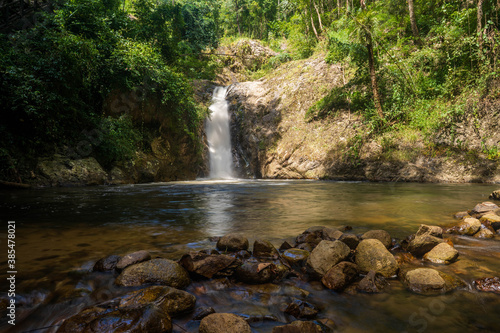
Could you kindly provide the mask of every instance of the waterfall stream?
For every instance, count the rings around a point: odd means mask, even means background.
[[[227,87],[216,87],[213,94],[212,103],[210,107],[211,115],[208,120],[206,126],[206,133],[209,146],[210,166],[210,173],[209,177],[213,179],[228,179],[233,178],[233,162],[231,150],[231,142],[229,125],[228,104],[225,98],[227,90]]]

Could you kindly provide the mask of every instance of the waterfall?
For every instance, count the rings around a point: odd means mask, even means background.
[[[231,150],[231,142],[229,125],[228,104],[225,98],[227,90],[227,87],[216,87],[214,91],[210,108],[211,114],[206,124],[206,131],[209,148],[210,166],[210,178],[223,179],[233,178],[233,162]]]

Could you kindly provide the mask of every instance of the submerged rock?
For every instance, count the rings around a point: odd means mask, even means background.
[[[120,261],[121,257],[117,255],[111,255],[104,258],[99,259],[94,265],[93,267],[93,271],[97,271],[101,272],[112,271],[117,267],[117,263]]]
[[[116,269],[121,270],[131,265],[149,260],[151,259],[151,256],[149,252],[144,250],[134,252],[126,255],[122,257],[119,261],[116,266]]]
[[[231,233],[224,236],[219,239],[216,246],[218,250],[222,251],[237,252],[243,250],[247,250],[249,247],[249,243],[247,238],[239,234]]]
[[[434,263],[443,264],[449,264],[453,262],[458,258],[459,254],[457,250],[454,247],[447,243],[440,243],[432,249],[432,250],[425,254],[423,258]]]
[[[161,310],[174,317],[181,314],[192,311],[195,308],[196,298],[188,292],[169,287],[161,286],[151,286],[128,294],[121,299],[119,305],[122,308],[138,308],[153,303]]]
[[[383,230],[370,230],[362,235],[361,238],[362,240],[369,239],[376,239],[380,241],[386,248],[390,248],[392,245],[392,239],[389,233]]]
[[[251,329],[248,323],[242,318],[234,314],[226,313],[213,313],[203,318],[200,323],[199,332],[202,333],[226,333],[230,332],[241,333],[251,333]]]
[[[291,302],[285,310],[285,313],[293,316],[298,319],[301,318],[311,319],[315,317],[319,311],[317,310],[315,306],[307,302],[298,299],[294,299],[292,303]]]
[[[337,291],[341,291],[348,285],[356,278],[358,274],[358,270],[357,266],[353,263],[344,261],[339,263],[331,268],[323,277],[321,281],[323,285],[330,289]]]
[[[271,258],[275,259],[278,258],[279,254],[275,247],[268,241],[258,240],[257,239],[254,243],[253,248],[253,254],[255,257],[266,258]]]
[[[360,281],[357,287],[358,290],[363,292],[370,293],[377,293],[383,291],[383,290],[388,284],[384,277],[379,273],[376,273],[376,272],[372,270]]]
[[[361,241],[356,250],[356,254],[355,261],[360,271],[366,273],[370,271],[374,271],[381,274],[386,277],[390,277],[396,274],[398,270],[398,265],[395,258],[379,240],[375,239],[368,239]]]
[[[201,307],[196,310],[193,316],[193,320],[200,320],[211,314],[216,313],[215,309],[211,307]]]
[[[310,254],[308,251],[300,249],[292,248],[291,249],[285,250],[282,255],[282,256],[290,265],[295,266],[299,266],[303,264],[306,261]]]
[[[457,278],[439,271],[429,268],[418,268],[405,272],[403,281],[408,289],[413,292],[421,294],[433,294],[447,292],[460,287],[465,286],[465,283]]]
[[[488,277],[486,278],[478,279],[473,282],[474,285],[477,290],[482,291],[489,292],[493,292],[499,294],[500,294],[500,277]]]
[[[70,333],[93,332],[105,333],[120,332],[148,333],[153,332],[172,332],[172,323],[169,314],[152,305],[146,307],[136,308],[105,308],[95,307],[87,309],[74,316],[66,319],[56,332],[61,333]]]
[[[226,276],[230,276],[233,274],[237,267],[241,265],[241,261],[234,257],[226,255],[209,254],[201,252],[190,252],[182,257],[179,262],[188,272],[202,277],[209,278]]]
[[[307,265],[313,275],[317,277],[321,277],[326,274],[328,270],[341,261],[347,258],[350,253],[349,247],[344,243],[338,240],[334,241],[322,240],[318,245],[311,253],[307,261]]]
[[[295,321],[290,324],[279,326],[275,326],[272,331],[272,333],[322,333],[323,331],[320,326],[315,324],[315,323],[308,321]]]
[[[170,286],[176,288],[182,289],[188,286],[190,282],[189,275],[185,269],[177,263],[168,259],[152,259],[152,260],[130,266],[124,269],[115,281],[115,284],[122,286],[140,286],[146,284],[156,284]]]

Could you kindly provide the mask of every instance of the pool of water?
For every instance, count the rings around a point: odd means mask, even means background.
[[[94,296],[85,299],[85,305],[94,301],[95,291],[109,284],[109,278],[89,280],[85,274],[99,258],[112,254],[122,255],[136,250],[149,250],[152,255],[176,259],[187,251],[214,248],[211,237],[233,232],[244,233],[252,243],[255,238],[267,239],[278,247],[285,238],[290,240],[311,226],[322,225],[332,227],[350,225],[356,234],[371,229],[385,229],[396,239],[402,239],[417,230],[420,224],[444,225],[453,221],[452,213],[470,209],[477,203],[488,200],[488,195],[499,186],[478,184],[437,184],[252,180],[229,181],[202,181],[78,188],[57,188],[17,191],[0,191],[0,213],[4,229],[0,231],[2,244],[6,243],[7,230],[6,221],[16,221],[16,291],[20,305],[16,330],[25,331],[47,326],[82,307],[82,297],[71,296],[74,290],[80,288],[91,290]],[[321,307],[320,315],[336,322],[338,331],[345,332],[375,331],[379,332],[470,331],[499,331],[500,295],[461,291],[435,298],[410,294],[394,279],[390,292],[377,295],[359,295],[338,294],[314,285],[300,286],[311,291],[310,298]],[[461,255],[459,262],[439,269],[457,274],[469,283],[475,278],[500,274],[500,241],[455,237],[454,242]],[[280,316],[280,309],[256,299],[260,293],[243,298],[234,297],[227,290],[213,293],[217,311],[269,313]],[[265,322],[252,327],[257,332],[270,332],[272,324]],[[0,258],[2,270],[6,272],[7,254]],[[1,291],[7,290],[7,282],[2,278]],[[210,302],[209,298],[201,296],[199,303]],[[0,331],[8,328],[3,317]],[[235,311],[235,304],[241,307]],[[35,332],[52,331],[48,329]]]

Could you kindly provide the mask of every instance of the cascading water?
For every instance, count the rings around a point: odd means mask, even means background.
[[[231,142],[229,125],[228,104],[225,98],[227,90],[227,87],[216,87],[213,94],[212,103],[209,109],[212,111],[211,115],[206,124],[206,133],[209,146],[210,166],[210,178],[221,179],[228,179],[233,178],[233,162],[231,150]]]

